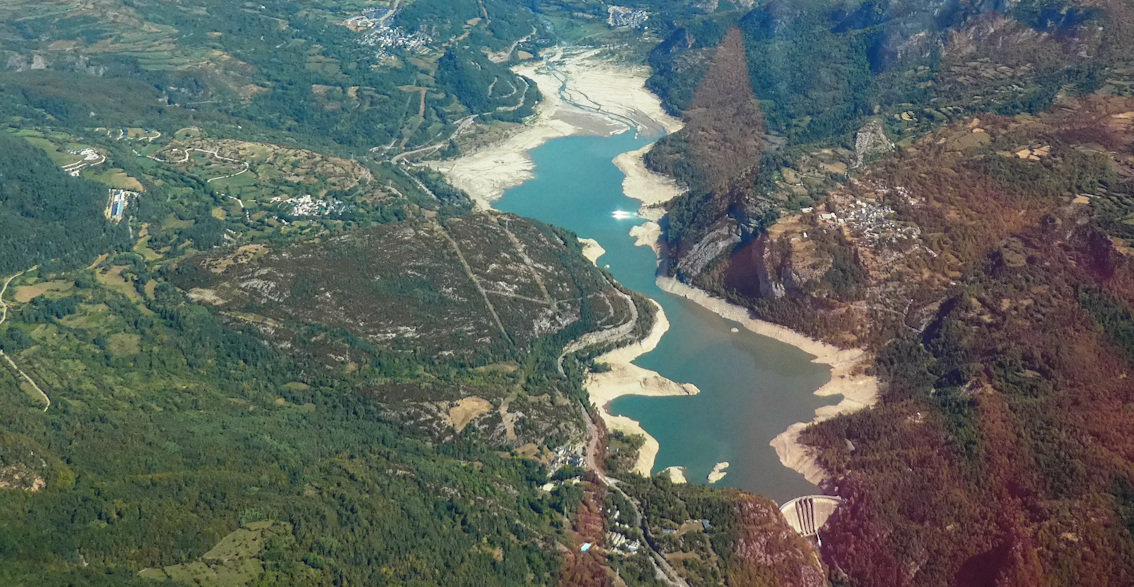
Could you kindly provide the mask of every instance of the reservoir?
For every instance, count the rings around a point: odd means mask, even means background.
[[[834,402],[834,398],[820,398],[812,394],[830,378],[827,367],[811,363],[812,356],[784,343],[749,332],[707,310],[683,298],[666,293],[655,285],[656,257],[651,248],[636,246],[628,230],[645,221],[635,216],[640,204],[622,193],[623,175],[611,161],[619,154],[645,146],[650,141],[625,133],[611,137],[577,136],[555,139],[532,151],[536,177],[508,191],[492,207],[570,229],[580,236],[597,240],[606,251],[597,264],[608,269],[620,283],[659,302],[672,325],[655,350],[634,362],[677,382],[695,384],[702,392],[696,396],[668,397],[622,396],[609,405],[612,413],[636,419],[661,444],[653,473],[670,466],[685,466],[688,482],[704,483],[716,462],[729,461],[728,473],[716,486],[738,487],[783,502],[794,497],[818,492],[799,473],[782,466],[769,442],[794,422],[811,420],[817,407]]]

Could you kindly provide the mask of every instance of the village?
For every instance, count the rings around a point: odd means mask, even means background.
[[[400,27],[392,26],[388,24],[397,14],[396,10],[388,8],[370,8],[361,15],[349,18],[342,24],[354,32],[366,32],[359,41],[360,45],[377,49],[375,56],[378,60],[385,60],[391,57],[391,52],[397,50],[416,52],[424,50],[433,39],[424,23],[414,33],[407,33]]]
[[[888,205],[881,201],[883,196],[892,192],[905,196],[904,188],[882,189],[877,192],[877,199],[865,200],[846,194],[832,194],[825,206],[827,212],[815,212],[819,225],[838,226],[846,235],[861,239],[871,248],[881,245],[896,245],[903,241],[911,241],[918,238],[920,231],[919,227],[912,223],[894,220],[895,211]],[[813,208],[808,207],[800,210],[805,214],[813,212]]]
[[[608,9],[608,25],[615,28],[625,28],[644,29],[649,18],[649,14],[645,11],[622,6],[610,6]]]
[[[348,207],[346,203],[334,198],[319,200],[314,198],[309,194],[296,198],[289,198],[282,196],[273,197],[270,201],[290,208],[287,213],[293,216],[324,216],[344,213]]]

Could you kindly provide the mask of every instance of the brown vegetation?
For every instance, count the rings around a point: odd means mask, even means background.
[[[1062,209],[1078,194],[1097,190],[1098,182],[1128,165],[1132,128],[1124,113],[1134,109],[1134,102],[1123,99],[1088,98],[1037,119],[988,116],[951,125],[930,135],[835,190],[812,212],[785,219],[713,270],[697,278],[699,284],[710,289],[725,288],[737,302],[751,306],[766,317],[841,346],[880,346],[900,334],[923,329],[935,316],[944,297],[972,266],[1003,247],[1013,259],[1011,236]],[[1014,152],[1030,145],[1043,145],[1041,161],[1020,160]],[[978,142],[963,140],[974,135],[986,137]],[[1100,206],[1116,198],[1097,199]]]
[[[726,190],[730,184],[758,172],[764,125],[763,117],[749,78],[743,36],[738,28],[732,28],[717,49],[711,65],[685,115],[685,127],[682,132],[695,162],[704,174],[708,189],[718,192]]]
[[[610,573],[603,547],[604,529],[604,515],[602,510],[605,488],[594,479],[583,482],[584,488],[583,499],[572,520],[569,551],[565,553],[559,582],[560,587],[604,587],[612,584]],[[587,543],[591,545],[585,552],[580,549]]]
[[[682,178],[689,184],[689,193],[675,201],[669,213],[669,237],[678,246],[688,248],[697,243],[727,215],[743,213],[755,193],[753,187],[759,171],[764,138],[764,118],[750,82],[743,34],[734,27],[722,40],[701,83],[684,115],[685,126],[680,133],[661,140],[646,157],[651,168]]]
[[[884,385],[884,402],[872,410],[830,420],[805,431],[802,439],[818,449],[820,463],[833,475],[830,489],[849,500],[824,532],[824,557],[860,585],[1124,585],[1134,581],[1134,444],[1124,432],[1134,428],[1134,386],[1126,375],[1134,360],[1134,266],[1124,250],[1132,186],[1127,168],[1134,136],[1126,113],[1134,110],[1131,100],[1095,95],[1036,118],[984,117],[943,128],[835,191],[814,212],[790,219],[732,257],[727,265],[703,278],[720,284],[763,315],[838,344],[866,346],[879,352],[875,369]]]
[[[754,496],[742,495],[737,499],[736,512],[738,522],[727,577],[727,585],[762,585],[790,587],[819,587],[827,584],[825,571],[812,550],[784,521],[774,503]]]

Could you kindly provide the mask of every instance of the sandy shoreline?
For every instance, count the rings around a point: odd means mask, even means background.
[[[533,178],[534,164],[528,152],[553,139],[580,134],[607,136],[630,130],[659,135],[680,130],[681,122],[665,113],[657,97],[645,88],[648,68],[620,66],[604,60],[594,50],[567,54],[561,51],[541,62],[530,62],[514,68],[516,72],[536,82],[544,98],[523,128],[502,141],[453,160],[423,163],[444,174],[450,183],[470,194],[479,209],[488,209],[507,190]],[[819,408],[810,422],[795,423],[771,442],[781,462],[817,485],[827,477],[811,452],[799,443],[799,433],[810,424],[872,405],[877,401],[877,380],[860,373],[866,357],[862,351],[839,349],[777,325],[749,317],[747,310],[668,278],[657,279],[661,289],[687,298],[726,318],[740,323],[751,331],[789,344],[817,357],[812,362],[831,366],[831,380],[814,393],[820,396],[843,395],[838,405]],[[657,302],[657,318],[648,336],[641,341],[599,356],[596,361],[611,366],[609,372],[588,374],[584,386],[608,429],[646,437],[633,471],[649,477],[660,446],[635,420],[609,413],[608,403],[624,395],[664,396],[697,394],[696,386],[678,384],[652,371],[633,365],[631,361],[653,349],[670,325]],[[657,252],[661,230],[657,222],[664,213],[663,204],[682,194],[683,190],[672,178],[647,170],[643,159],[651,146],[618,155],[612,162],[624,173],[623,193],[641,202],[639,215],[649,221],[630,230],[638,246],[649,246]],[[584,239],[584,255],[594,263],[605,251],[593,240]],[[669,474],[676,480],[685,478],[681,469],[670,469]],[[723,477],[724,467],[713,475]]]
[[[862,373],[862,368],[869,357],[863,350],[845,350],[807,337],[785,327],[751,317],[747,309],[735,305],[671,278],[659,277],[657,281],[659,287],[667,292],[687,298],[727,319],[738,322],[751,331],[789,344],[815,356],[812,362],[831,366],[831,380],[813,393],[818,396],[842,395],[843,399],[837,405],[818,407],[812,420],[793,424],[770,443],[785,466],[802,474],[809,482],[818,485],[827,478],[827,474],[819,465],[812,451],[799,443],[799,434],[809,425],[843,414],[855,412],[876,404],[878,397],[878,380]]]
[[[534,164],[528,152],[553,139],[579,134],[612,135],[629,130],[659,135],[680,130],[681,122],[665,113],[657,97],[645,88],[648,68],[620,66],[604,60],[594,50],[567,54],[561,51],[543,61],[524,64],[514,70],[534,81],[545,98],[523,128],[502,141],[453,160],[423,163],[442,173],[451,184],[467,192],[481,209],[488,209],[507,190],[533,178]],[[820,484],[827,476],[809,450],[799,443],[799,433],[810,424],[867,407],[877,402],[877,380],[860,372],[867,355],[859,350],[842,350],[774,324],[752,318],[745,309],[668,278],[658,278],[658,284],[663,290],[689,299],[751,331],[794,346],[816,357],[813,362],[831,366],[831,380],[814,393],[819,396],[843,395],[839,404],[818,408],[812,421],[795,423],[770,443],[784,465],[801,473],[811,483]],[[584,385],[608,429],[646,437],[633,471],[649,477],[660,445],[634,419],[609,413],[608,403],[624,395],[664,396],[697,394],[696,386],[678,384],[652,371],[633,365],[631,361],[653,349],[670,325],[660,307],[653,301],[659,312],[649,335],[641,341],[599,356],[596,361],[611,366],[609,372],[588,374]],[[643,203],[638,214],[649,221],[630,230],[638,246],[651,246],[657,253],[661,231],[657,222],[665,212],[661,206],[684,192],[673,179],[648,170],[643,162],[649,146],[619,155],[612,161],[624,173],[623,193]],[[597,242],[584,238],[584,255],[593,262],[604,252]],[[666,469],[675,480],[684,480],[683,469]],[[725,463],[714,474],[723,477]]]
[[[670,326],[661,306],[651,300],[656,310],[655,322],[649,334],[640,341],[611,351],[597,357],[594,361],[610,366],[610,371],[589,373],[584,382],[584,386],[608,429],[644,436],[646,440],[639,452],[637,461],[633,471],[649,478],[660,446],[657,440],[647,433],[637,421],[625,416],[617,416],[609,413],[608,404],[622,395],[661,396],[695,395],[700,392],[693,384],[679,384],[662,376],[654,371],[631,364],[638,357],[653,350]]]
[[[442,173],[451,184],[469,194],[479,209],[487,209],[509,189],[533,178],[534,164],[528,152],[553,139],[582,134],[608,136],[632,130],[640,134],[659,136],[680,130],[682,122],[666,114],[659,99],[644,86],[650,72],[646,66],[629,67],[611,63],[594,50],[569,53],[560,51],[543,61],[526,63],[514,68],[515,72],[534,81],[544,98],[525,127],[503,140],[453,160],[423,163]],[[596,361],[610,366],[610,372],[588,374],[584,386],[608,429],[645,436],[646,442],[640,450],[633,471],[649,477],[660,445],[632,418],[611,415],[606,406],[622,395],[690,395],[699,392],[695,386],[679,384],[631,363],[638,357],[652,350],[670,326],[660,306],[653,302],[657,311],[654,326],[643,340],[596,357]],[[614,162],[626,176],[623,185],[627,195],[643,202],[642,212],[660,218],[661,209],[646,210],[650,206],[656,206],[682,193],[674,181],[645,169],[643,158],[649,147],[618,156]],[[584,256],[594,264],[605,251],[593,239],[582,239]],[[655,222],[652,229],[639,238],[639,244],[652,245],[660,233]]]
[[[647,168],[644,159],[646,155],[653,146],[652,143],[643,148],[621,154],[614,158],[613,162],[624,175],[623,191],[626,196],[643,202],[641,216],[646,216],[653,220],[659,219],[664,213],[660,206],[683,194],[685,190],[672,178],[652,171]],[[655,213],[651,215],[651,207]]]
[[[605,249],[594,239],[586,238],[578,238],[579,242],[583,245],[582,255],[589,261],[597,266],[597,260],[606,253]]]
[[[650,71],[645,67],[630,67],[614,64],[599,56],[597,50],[569,53],[560,51],[543,61],[526,63],[514,68],[515,72],[534,81],[543,96],[534,116],[522,129],[504,140],[453,160],[424,162],[424,164],[442,173],[452,185],[467,192],[480,209],[486,209],[507,190],[533,178],[534,165],[528,153],[552,139],[581,134],[608,136],[630,130],[658,136],[681,129],[681,122],[665,113],[660,102],[644,85]],[[569,100],[583,106],[576,106],[564,100],[561,93]],[[659,182],[656,177],[647,181]]]
[[[648,247],[652,249],[656,255],[660,256],[660,246],[659,242],[662,235],[662,231],[659,224],[654,221],[648,221],[644,223],[633,227],[629,231],[630,236],[635,238],[635,245]]]
[[[686,468],[682,466],[670,466],[660,472],[659,475],[667,476],[673,484],[682,484],[687,483]]]
[[[648,68],[619,66],[599,57],[597,50],[568,54],[561,51],[541,62],[530,62],[514,69],[536,83],[544,98],[525,127],[504,140],[453,160],[423,163],[442,173],[452,185],[469,193],[479,209],[488,209],[505,191],[534,177],[534,164],[528,152],[553,139],[580,134],[607,136],[630,130],[659,135],[680,130],[681,122],[665,113],[657,97],[645,88]],[[817,357],[812,362],[831,366],[831,380],[814,393],[820,396],[843,395],[839,404],[818,408],[812,421],[793,424],[770,443],[784,465],[801,473],[811,483],[820,484],[827,476],[809,450],[799,443],[799,433],[810,424],[867,407],[877,402],[877,379],[860,373],[866,353],[856,350],[842,350],[771,323],[751,318],[745,309],[668,278],[658,278],[658,284],[663,290],[689,299],[751,331],[789,344]],[[609,413],[608,403],[624,395],[664,396],[696,394],[699,390],[691,384],[682,385],[631,363],[638,357],[654,349],[670,326],[660,306],[655,302],[657,317],[649,335],[639,342],[608,352],[595,360],[610,366],[609,372],[587,374],[584,386],[608,429],[646,437],[633,471],[649,477],[660,446],[634,419]],[[618,155],[613,162],[624,175],[623,193],[642,202],[639,215],[649,221],[630,230],[638,246],[649,246],[657,252],[661,230],[657,222],[664,213],[663,204],[682,194],[683,190],[672,178],[647,170],[643,159],[651,146]],[[605,251],[593,240],[584,239],[584,255],[594,263]],[[684,469],[666,469],[675,481],[684,479]],[[723,477],[726,464],[720,463],[712,476]]]

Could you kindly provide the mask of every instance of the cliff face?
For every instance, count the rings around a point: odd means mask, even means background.
[[[826,264],[821,260],[812,258],[810,247],[804,244],[764,234],[755,239],[736,253],[730,260],[724,271],[724,286],[748,298],[774,300],[788,295],[797,297],[806,294],[805,286],[821,277]],[[784,220],[778,226],[785,226],[792,220]]]
[[[866,3],[849,12],[834,11],[830,16],[835,25],[817,31],[808,10],[776,2],[753,12],[741,21],[750,80],[767,113],[766,124],[742,123],[750,113],[731,105],[749,99],[736,85],[739,60],[723,45],[710,66],[701,59],[700,71],[708,71],[686,111],[690,129],[661,143],[647,163],[682,180],[690,187],[689,193],[673,203],[667,235],[675,261],[685,277],[694,277],[724,261],[709,254],[730,255],[748,239],[745,231],[759,233],[765,224],[757,221],[770,211],[809,208],[876,158],[891,153],[903,138],[906,143],[944,124],[990,111],[1006,115],[1043,111],[1064,91],[1075,91],[1098,82],[1089,64],[1102,56],[1125,55],[1114,30],[1125,30],[1122,18],[1101,26],[1100,7],[1087,8],[1071,3],[1044,11],[1020,2],[934,2]],[[821,51],[846,56],[847,64],[835,59],[808,61],[810,53]],[[731,248],[722,246],[721,236],[731,230],[742,238]],[[706,49],[673,47],[670,52],[704,54]],[[696,79],[695,72],[685,71],[677,78]],[[804,38],[816,45],[803,49]],[[1108,6],[1110,13],[1127,9]],[[709,120],[705,111],[719,112]]]
[[[685,127],[676,135],[662,140],[647,160],[653,167],[682,177],[690,189],[690,195],[679,199],[670,212],[671,245],[688,254],[683,263],[691,273],[699,273],[717,256],[738,242],[739,230],[724,219],[742,216],[753,196],[753,182],[759,172],[764,142],[764,120],[749,77],[743,36],[739,29],[732,28],[717,48],[707,72],[684,116]]]
[[[797,535],[785,522],[774,502],[755,496],[746,496],[739,499],[736,508],[738,524],[727,575],[727,585],[763,585],[783,587],[820,587],[828,584],[826,571],[808,544]]]
[[[1039,222],[1069,202],[1050,192],[1055,187],[1021,185],[1012,175],[1032,172],[1027,165],[1044,169],[1078,163],[1078,151],[1057,148],[1052,132],[1080,138],[1115,132],[1126,120],[1112,110],[1125,108],[1123,101],[1094,99],[1068,105],[1061,111],[1038,119],[990,117],[957,123],[928,136],[828,194],[819,206],[781,219],[760,236],[727,254],[718,244],[720,228],[689,249],[678,266],[695,285],[724,292],[758,309],[761,313],[833,343],[879,345],[903,333],[921,331],[936,315],[942,300],[974,263],[1002,247],[1012,257],[1011,234]],[[717,260],[706,258],[714,251],[721,251]]]
[[[1134,504],[1130,470],[1134,452],[1125,436],[1106,432],[1128,428],[1132,389],[1127,377],[1107,375],[1129,371],[1134,350],[1128,331],[1134,320],[1134,265],[1129,244],[1134,235],[1134,99],[1092,95],[1037,117],[981,116],[941,128],[831,192],[814,210],[783,218],[763,235],[697,276],[698,284],[720,288],[768,318],[844,346],[864,346],[879,353],[875,367],[885,389],[882,403],[872,410],[822,423],[802,435],[833,480],[828,488],[853,502],[832,521],[824,536],[824,554],[860,584],[959,585],[989,579],[1004,585],[1028,585],[1045,576],[1051,584],[1129,584],[1134,574],[1129,518],[1112,504]],[[1098,555],[1087,562],[1076,558],[1083,548]]]

